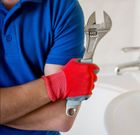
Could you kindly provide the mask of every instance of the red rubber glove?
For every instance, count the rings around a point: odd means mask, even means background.
[[[93,64],[89,64],[77,62],[76,59],[71,59],[64,67],[62,70],[63,71],[58,72],[58,73],[47,76],[43,76],[42,78],[44,79],[47,89],[49,98],[52,100],[50,101],[55,101],[59,99],[64,99],[68,97],[74,97],[83,96],[87,96],[92,94],[92,90],[94,87],[94,81],[98,80],[96,74],[98,70],[99,72],[99,68],[97,65]]]

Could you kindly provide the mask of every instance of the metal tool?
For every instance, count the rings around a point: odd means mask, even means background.
[[[77,60],[82,63],[93,63],[93,58],[97,45],[102,38],[110,31],[112,26],[112,22],[110,17],[105,11],[103,13],[104,17],[104,22],[100,24],[96,24],[96,14],[94,11],[93,14],[89,17],[86,27],[85,25],[86,42],[86,48],[85,53],[83,59],[82,59]],[[72,116],[70,117],[74,116],[74,115],[77,111],[78,110],[78,106],[80,105],[82,101],[87,99],[91,96],[80,96],[82,97],[71,98],[67,98],[66,111],[66,115],[68,116]],[[97,70],[96,72],[98,72]]]

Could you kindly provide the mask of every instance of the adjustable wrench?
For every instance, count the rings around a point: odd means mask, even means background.
[[[103,12],[104,18],[104,22],[100,24],[96,24],[96,14],[94,11],[92,14],[89,18],[86,27],[85,25],[86,42],[86,49],[84,55],[84,57],[83,58],[78,60],[79,62],[84,63],[93,63],[93,58],[97,45],[102,38],[110,31],[112,26],[112,22],[110,17],[105,11]],[[67,116],[71,116],[71,117],[77,112],[78,108],[78,107],[81,103],[83,100],[87,100],[90,96],[81,96],[79,97],[71,98],[67,98],[66,109],[66,114]],[[94,71],[97,72],[99,71]]]

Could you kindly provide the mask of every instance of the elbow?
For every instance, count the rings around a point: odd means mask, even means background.
[[[72,127],[75,120],[76,116],[72,117],[69,117],[64,114],[63,114],[59,115],[59,116],[57,120],[55,118],[55,125],[56,123],[55,127],[59,130],[57,131],[64,132],[68,132]]]
[[[72,127],[64,126],[60,129],[60,132],[68,132],[71,128]]]
[[[66,118],[64,121],[63,119],[59,125],[59,131],[62,132],[67,132],[72,128],[74,120],[72,119],[74,118]]]
[[[77,116],[78,112],[77,112],[75,116],[71,117],[67,116],[65,113],[65,107],[63,111],[62,112],[61,114],[60,112],[58,119],[56,121],[58,122],[56,122],[58,127],[59,127],[58,131],[63,132],[69,132],[67,131],[71,130],[72,127]],[[78,110],[79,112],[80,107],[80,105]]]
[[[59,131],[62,132],[67,132],[72,128],[70,127],[64,127]]]
[[[48,121],[49,120],[44,121],[39,124],[40,127],[39,130],[41,129],[42,130],[47,130],[56,131],[63,132],[67,132],[72,128],[75,118],[76,117],[69,117],[63,114],[61,114],[57,115],[57,116],[52,118],[52,119]]]

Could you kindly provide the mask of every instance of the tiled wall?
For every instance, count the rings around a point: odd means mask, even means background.
[[[140,10],[140,1],[138,0],[79,0],[80,3],[83,9],[85,17],[85,21],[86,23],[89,16],[90,16],[93,11],[97,11],[97,21],[99,21],[99,23],[103,20],[100,13],[104,10],[111,16],[113,24],[112,30],[101,40],[97,47],[94,59],[97,64],[103,64],[101,65],[112,64],[118,64],[131,61],[135,59],[134,58],[133,53],[125,53],[121,52],[121,48],[129,46],[140,46],[140,40],[139,35],[140,31],[140,15],[138,10]]]

